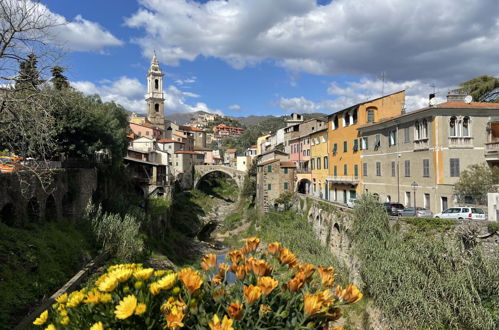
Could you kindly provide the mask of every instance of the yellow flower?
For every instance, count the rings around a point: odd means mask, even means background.
[[[237,265],[233,271],[236,275],[239,280],[241,280],[245,278],[246,274],[246,270],[245,265]]]
[[[243,305],[237,301],[231,303],[228,308],[228,313],[231,319],[239,320],[242,318],[243,314]]]
[[[156,295],[160,293],[161,289],[159,286],[160,285],[156,282],[154,282],[150,284],[149,289],[149,290],[152,295]]]
[[[224,289],[219,289],[215,291],[212,296],[215,301],[220,301],[222,300],[226,293]]]
[[[182,322],[184,315],[182,310],[176,306],[173,306],[170,310],[168,314],[166,316],[166,320],[167,322],[166,327],[170,328],[171,329],[175,329],[179,327],[183,327],[184,325]]]
[[[55,299],[58,303],[63,304],[61,303],[66,303],[68,298],[68,294],[66,293],[63,294],[59,296]]]
[[[146,304],[142,303],[138,303],[136,308],[135,311],[135,315],[140,315],[146,312],[147,307]]]
[[[202,269],[206,271],[207,270],[211,268],[215,267],[216,263],[216,255],[212,253],[204,256],[202,259],[201,265]]]
[[[244,287],[243,292],[244,290],[244,297],[246,301],[250,304],[252,304],[261,297],[261,288],[257,286],[250,285],[249,287],[245,286]]]
[[[333,287],[334,283],[334,269],[335,268],[331,267],[318,266],[318,271],[320,275],[321,279],[321,283],[324,288],[329,288]]]
[[[172,273],[165,276],[159,280],[157,281],[158,285],[158,287],[162,290],[168,290],[172,288],[174,286],[177,276],[175,273]]]
[[[260,277],[258,280],[258,287],[260,287],[262,291],[263,294],[266,295],[270,294],[278,285],[278,281],[272,278],[273,277],[263,276],[265,277]]]
[[[98,285],[98,289],[101,291],[108,292],[113,292],[116,287],[118,283],[118,280],[114,277],[108,276],[108,277],[102,280]]]
[[[228,318],[225,314],[221,323],[216,313],[213,317],[213,321],[212,322],[208,322],[208,324],[211,330],[235,330],[232,326],[233,320]]]
[[[42,325],[47,321],[48,317],[48,312],[46,309],[45,311],[41,313],[39,317],[32,323],[35,325]]]
[[[268,275],[272,272],[272,267],[264,260],[256,260],[252,262],[252,269],[255,275],[259,276],[263,276]]]
[[[45,329],[46,330],[57,330],[57,329],[53,324],[49,324]]]
[[[271,312],[271,310],[272,310],[270,306],[261,304],[260,306],[260,310],[259,312],[261,316],[264,316]]]
[[[145,268],[147,269],[142,269],[136,270],[133,274],[134,277],[139,280],[144,281],[150,278],[154,272],[154,269],[152,268]]]
[[[186,286],[190,293],[194,292],[200,288],[203,282],[203,281],[198,272],[194,271],[190,268],[186,268],[181,270],[178,274],[179,277],[183,284]]]
[[[103,294],[101,294],[100,297],[100,302],[103,303],[107,303],[112,301],[112,297],[111,294],[107,293]]]
[[[260,242],[260,239],[255,237],[250,238],[246,239],[246,244],[249,248],[251,250],[256,250]]]
[[[304,311],[309,315],[313,315],[318,313],[325,312],[333,302],[333,300],[328,290],[324,290],[324,291],[316,293],[315,295],[311,295],[310,293],[306,293],[304,299]]]
[[[90,330],[104,330],[104,328],[103,323],[99,321],[100,322],[95,323],[91,326]]]
[[[268,252],[272,254],[277,254],[280,250],[280,243],[278,242],[268,243]]]
[[[100,302],[100,298],[101,296],[100,292],[96,290],[93,290],[87,293],[87,297],[85,298],[84,302],[88,304],[92,303],[95,304]]]
[[[239,250],[235,250],[229,253],[230,260],[231,258],[232,265],[236,265],[241,261],[242,261],[244,257],[241,251]]]
[[[133,295],[129,295],[121,300],[118,306],[116,306],[115,314],[117,319],[125,319],[133,315],[136,307],[137,305],[137,298]]]
[[[292,292],[296,292],[297,291],[304,285],[304,281],[303,278],[294,276],[287,284],[288,289]]]
[[[158,270],[154,271],[154,276],[158,276],[157,277],[165,275],[168,271],[166,270]]]
[[[70,321],[69,317],[67,316],[63,318],[62,319],[60,322],[62,325],[68,325]]]
[[[302,273],[302,275],[305,281],[310,281],[315,271],[315,269],[314,265],[307,263],[305,263],[301,265],[300,264],[298,272]]]
[[[68,316],[68,313],[66,309],[62,309],[60,310],[59,311],[59,315],[62,317]]]
[[[352,304],[357,302],[362,299],[363,295],[355,285],[351,284],[349,284],[346,289],[342,290],[339,286],[336,289],[336,294],[344,303],[348,304]]]
[[[85,296],[85,295],[83,292],[79,291],[74,291],[76,292],[72,292],[69,296],[66,306],[72,308],[76,307],[84,300]]]
[[[286,264],[287,265],[291,268],[293,268],[297,265],[298,261],[296,257],[290,250],[286,248],[282,248],[280,251],[279,259],[282,264]]]
[[[117,282],[123,283],[127,281],[132,275],[134,273],[133,269],[123,269],[112,272],[112,276],[114,277],[119,281]]]

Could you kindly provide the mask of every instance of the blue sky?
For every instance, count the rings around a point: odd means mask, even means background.
[[[68,52],[61,62],[74,86],[86,94],[99,93],[105,101],[114,100],[130,111],[145,112],[144,92],[146,72],[155,49],[165,76],[166,113],[203,110],[233,115],[268,114],[279,115],[293,112],[334,112],[352,104],[402,89],[407,89],[406,109],[411,110],[424,106],[434,84],[441,102],[449,89],[461,82],[481,74],[498,75],[499,65],[496,59],[499,49],[499,6],[496,0],[459,1],[351,0],[320,1],[306,0],[238,0],[218,1],[167,0],[77,1],[41,0],[44,6],[66,24],[55,31]],[[384,84],[381,79],[383,71],[385,77]]]

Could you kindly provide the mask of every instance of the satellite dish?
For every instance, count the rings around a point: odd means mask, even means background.
[[[435,97],[434,97],[430,99],[429,102],[430,106],[435,106],[437,103],[437,101]]]
[[[471,95],[467,95],[464,99],[464,102],[468,104],[470,104],[473,100],[472,96]]]

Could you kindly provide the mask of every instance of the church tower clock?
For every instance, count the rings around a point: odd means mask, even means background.
[[[147,74],[147,93],[145,97],[147,104],[147,120],[151,123],[158,126],[164,126],[164,104],[163,81],[163,74],[157,60],[156,55],[154,55],[151,61],[151,64]]]

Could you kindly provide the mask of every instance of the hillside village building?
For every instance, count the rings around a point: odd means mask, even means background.
[[[328,200],[330,192],[327,188],[327,179],[329,174],[328,145],[328,136],[327,127],[323,127],[315,132],[310,134],[310,164],[312,184],[312,188],[309,192],[314,196]]]

